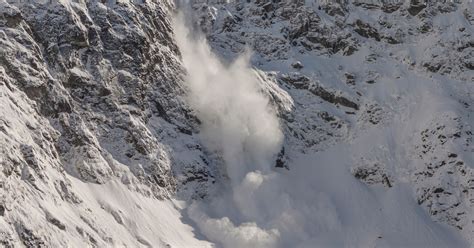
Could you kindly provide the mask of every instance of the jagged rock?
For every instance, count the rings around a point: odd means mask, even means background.
[[[0,99],[2,107],[0,121],[0,182],[2,215],[8,225],[0,226],[0,233],[17,233],[18,239],[27,247],[62,247],[68,239],[83,240],[84,245],[104,245],[108,242],[96,236],[118,240],[123,239],[108,231],[91,230],[86,223],[77,223],[79,230],[84,230],[82,238],[74,238],[77,232],[67,224],[79,216],[56,214],[54,206],[75,205],[79,215],[82,208],[95,209],[89,198],[85,200],[78,184],[114,185],[153,199],[165,199],[176,193],[178,184],[186,184],[187,178],[181,174],[184,167],[197,169],[191,158],[199,159],[207,156],[200,150],[184,159],[178,151],[181,146],[176,140],[184,140],[191,146],[199,144],[198,140],[190,136],[199,124],[185,100],[186,88],[183,81],[183,69],[171,25],[171,1],[122,2],[86,1],[8,1],[0,0]],[[206,195],[206,185],[212,183],[206,179],[198,182],[200,189],[195,194]],[[87,218],[101,218],[102,212],[87,212]],[[39,214],[28,215],[40,207],[47,214],[45,219]],[[1,238],[8,247],[11,234]],[[48,221],[52,227],[37,233]],[[203,170],[212,178],[211,168],[204,170],[202,165],[198,170]],[[123,176],[128,178],[127,184],[122,182]],[[12,206],[13,211],[4,212]],[[130,222],[123,225],[136,225]]]
[[[35,233],[31,230],[27,228],[22,224],[18,223],[16,223],[16,231],[22,243],[25,247],[46,247],[46,244],[41,238],[37,237]]]
[[[171,21],[172,1],[0,1],[0,222],[0,245],[7,247],[63,247],[74,241],[83,246],[168,246],[164,229],[158,229],[162,212],[161,200],[171,197],[188,200],[201,200],[226,183],[222,159],[204,149],[199,138],[200,121],[186,101],[187,88]],[[213,0],[194,3],[195,25],[200,26],[215,52],[226,62],[231,62],[249,47],[253,53],[250,60],[258,80],[258,90],[267,96],[269,105],[274,108],[284,134],[283,148],[272,159],[272,166],[289,170],[275,170],[284,174],[294,171],[291,160],[301,154],[315,154],[341,144],[363,158],[353,159],[350,172],[370,191],[382,184],[387,192],[398,188],[398,181],[414,192],[414,198],[433,220],[454,226],[472,243],[472,204],[474,200],[474,173],[471,167],[473,150],[470,117],[472,111],[473,49],[471,26],[474,22],[472,5],[460,2],[437,2],[413,0],[406,4],[400,2],[360,0],[354,1],[229,1]],[[338,210],[330,205],[336,216],[317,223],[339,223]],[[425,123],[423,115],[434,117]],[[444,25],[449,14],[450,25]]]
[[[293,63],[292,62],[291,66],[296,69],[300,69],[304,68],[303,64],[301,62],[297,61]]]
[[[54,217],[48,212],[47,211],[46,216],[47,221],[61,230],[66,230],[66,227],[61,221]]]
[[[367,184],[382,184],[387,187],[389,187],[389,188],[393,186],[393,179],[388,175],[386,173],[379,164],[374,164],[372,165],[364,166],[353,168],[352,173],[356,178],[362,181]]]
[[[373,38],[378,41],[382,40],[381,39],[380,35],[378,32],[378,30],[366,23],[360,20],[357,20],[355,23],[356,28],[353,30],[356,32],[360,35],[367,38]]]
[[[285,149],[283,146],[282,148],[279,153],[278,152],[277,158],[275,162],[275,167],[278,168],[282,168],[289,169],[289,166],[287,162],[287,156],[285,156]]]
[[[425,1],[415,0],[410,0],[410,5],[408,9],[407,9],[410,14],[414,16],[418,14],[420,12],[425,8],[427,7]]]
[[[454,116],[450,113],[443,116],[434,117],[429,123],[426,129],[423,130],[418,137],[421,139],[421,145],[416,147],[417,152],[420,159],[426,158],[425,167],[419,167],[414,175],[414,180],[419,183],[416,189],[419,204],[426,207],[436,220],[442,221],[469,233],[472,229],[472,223],[466,219],[466,210],[462,207],[464,203],[469,204],[473,202],[472,181],[473,170],[465,165],[465,163],[459,155],[450,151],[451,147],[456,144],[463,144],[463,150],[468,151],[472,150],[472,134],[468,127],[463,123],[462,118]]]
[[[307,90],[315,95],[320,97],[324,100],[334,104],[339,104],[343,106],[357,110],[359,108],[358,104],[337,93],[328,91],[324,88],[317,82],[312,81],[307,77],[303,75],[297,74],[299,73],[289,74],[290,75],[283,74],[280,78],[283,82],[290,83],[298,89],[303,89]]]
[[[343,74],[345,75],[346,83],[350,85],[355,85],[355,78],[354,74],[348,73]]]
[[[387,13],[391,13],[397,11],[402,6],[402,2],[396,2],[386,1],[388,2],[384,2],[381,9],[385,12]]]

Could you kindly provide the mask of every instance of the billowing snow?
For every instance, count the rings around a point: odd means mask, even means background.
[[[474,243],[474,148],[472,135],[474,104],[474,53],[472,41],[474,14],[472,1],[432,1],[426,6],[411,8],[416,1],[406,1],[400,6],[394,1],[304,1],[178,1],[181,8],[193,6],[171,24],[172,0],[76,1],[0,1],[0,247],[231,247],[472,247]]]

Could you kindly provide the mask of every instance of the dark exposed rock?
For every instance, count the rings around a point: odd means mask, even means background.
[[[391,177],[384,171],[383,167],[378,164],[372,164],[374,165],[370,165],[358,167],[352,169],[352,174],[358,179],[368,184],[375,184],[379,183],[384,185],[390,188],[394,185],[393,184]]]
[[[295,74],[287,75],[283,74],[285,75],[281,75],[280,79],[284,82],[288,83],[299,89],[304,89],[309,91],[315,95],[320,97],[324,100],[331,103],[336,104],[340,104],[340,105],[358,110],[359,108],[358,104],[350,100],[345,97],[329,91],[327,90],[317,83],[312,81],[307,77],[303,75],[299,74]]]
[[[350,73],[346,73],[344,74],[346,79],[346,84],[353,85],[355,85],[355,75]]]
[[[47,247],[44,241],[39,237],[31,230],[27,228],[22,224],[18,223],[16,223],[16,231],[21,240],[22,244],[26,247],[31,248],[43,247]]]
[[[304,68],[303,64],[301,62],[297,61],[291,64],[291,66],[295,69],[300,69]]]
[[[371,79],[372,80],[367,80],[366,83],[369,84],[374,84],[375,82],[375,80]]]
[[[364,23],[364,22],[360,20],[356,20],[355,25],[354,31],[356,32],[360,35],[367,38],[373,38],[378,41],[382,40],[381,39],[381,37],[377,29],[371,26],[367,23]]]
[[[395,11],[399,10],[402,5],[402,1],[396,2],[386,1],[388,2],[383,3],[381,8],[384,12],[389,13],[395,12]]]
[[[444,189],[442,188],[437,188],[432,192],[435,193],[440,193],[444,192]]]
[[[410,14],[414,16],[421,12],[421,11],[427,7],[426,2],[427,1],[419,0],[410,0],[410,5],[408,9],[407,9]]]
[[[46,218],[48,222],[49,222],[61,230],[66,230],[66,226],[59,220],[51,215],[50,213],[46,213]]]
[[[277,156],[276,162],[275,163],[275,167],[278,168],[284,168],[289,170],[289,166],[286,161],[287,161],[287,158],[285,154],[285,149],[283,146]]]

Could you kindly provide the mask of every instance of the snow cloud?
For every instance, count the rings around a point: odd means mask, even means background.
[[[258,79],[248,63],[249,55],[245,54],[229,65],[224,65],[212,52],[205,39],[191,34],[184,23],[184,18],[178,17],[175,21],[175,30],[177,41],[182,53],[184,65],[187,71],[186,81],[190,90],[188,99],[201,122],[201,138],[208,149],[222,155],[226,165],[226,169],[232,188],[232,197],[214,206],[219,211],[225,209],[234,209],[235,214],[242,216],[242,220],[251,220],[260,215],[260,205],[254,198],[266,178],[264,174],[270,174],[275,163],[275,157],[281,147],[283,136],[275,112],[269,105],[268,99],[260,92]],[[190,208],[190,215],[198,224],[205,235],[210,239],[222,244],[226,247],[274,247],[279,235],[278,231],[274,229],[268,230],[260,229],[255,222],[242,222],[238,227],[227,217],[216,219],[209,218],[204,212],[200,213],[197,208]]]
[[[202,138],[209,149],[216,151],[221,153],[226,163],[229,176],[234,182],[239,183],[245,176],[247,171],[260,170],[268,173],[273,164],[272,160],[281,147],[282,133],[279,127],[279,123],[274,111],[270,107],[267,98],[259,92],[258,79],[248,63],[248,53],[229,65],[225,65],[213,54],[204,38],[191,37],[181,18],[175,26],[177,39],[183,58],[184,65],[187,71],[187,83],[190,88],[189,101],[202,122],[201,130]]]

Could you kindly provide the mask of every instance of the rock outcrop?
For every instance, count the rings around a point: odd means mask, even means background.
[[[200,186],[213,181],[203,150],[193,136],[199,123],[184,100],[185,89],[179,51],[174,41],[170,14],[172,3],[165,1],[46,1],[2,1],[0,3],[0,98],[1,104],[0,133],[0,189],[2,212],[0,228],[0,240],[5,247],[16,246],[20,243],[28,247],[50,246],[62,246],[75,240],[91,246],[118,245],[123,241],[99,221],[107,213],[99,212],[80,192],[77,184],[108,185],[117,183],[137,194],[156,199],[164,199],[176,194],[177,186],[185,192],[184,184],[190,185],[189,195],[196,196],[205,194]],[[77,211],[67,218],[62,210],[54,217],[54,205],[69,206]],[[131,229],[134,222],[117,221]],[[118,214],[112,214],[115,219],[121,220]]]

